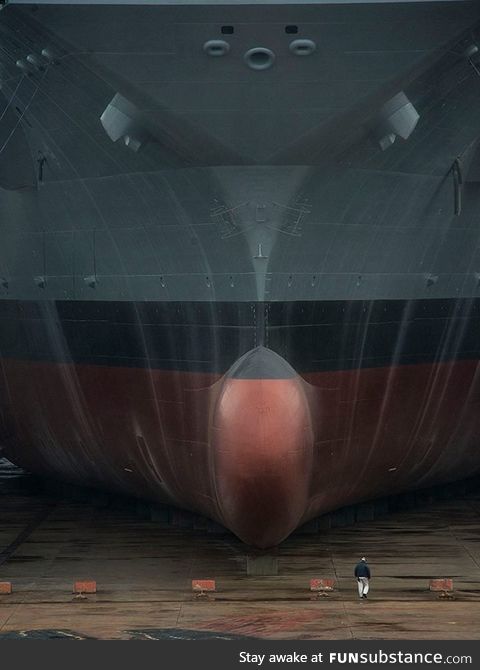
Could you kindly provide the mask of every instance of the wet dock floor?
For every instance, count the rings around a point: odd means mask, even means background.
[[[329,529],[317,534],[295,534],[278,548],[278,577],[246,577],[246,548],[234,536],[184,528],[161,527],[157,522],[140,518],[133,505],[114,505],[50,494],[46,487],[38,487],[36,480],[0,462],[0,581],[11,581],[14,589],[12,595],[0,595],[0,638],[14,636],[122,638],[252,637],[278,639],[403,639],[478,639],[480,635],[480,490],[459,499],[445,501],[346,527]],[[352,576],[353,564],[365,553],[374,572],[368,601],[359,601]],[[334,593],[313,600],[308,581],[317,576],[337,579]],[[442,599],[428,590],[429,578],[453,577],[454,599]],[[209,598],[198,598],[191,593],[191,579],[215,578],[218,591]],[[98,593],[83,599],[73,598],[72,583],[81,579],[97,580]]]

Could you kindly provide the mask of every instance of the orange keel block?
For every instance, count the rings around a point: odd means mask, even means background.
[[[244,355],[225,375],[213,418],[213,445],[216,491],[222,522],[247,544],[262,548],[275,546],[288,536],[301,522],[306,512],[309,496],[314,444],[309,405],[303,381],[283,358],[265,347],[259,347]]]
[[[443,578],[441,579],[431,579],[429,585],[430,591],[441,592],[446,592],[453,591],[453,580],[450,578]]]
[[[78,581],[74,582],[73,591],[76,594],[93,594],[97,592],[97,588],[96,581],[86,580],[88,581]]]
[[[334,590],[335,583],[335,579],[325,578],[315,578],[310,580],[310,591],[318,592],[325,591],[330,591]]]
[[[192,582],[192,591],[199,593],[210,592],[216,592],[216,584],[215,580],[209,579],[193,579]]]
[[[11,582],[0,582],[0,595],[10,595],[12,592],[12,586]]]

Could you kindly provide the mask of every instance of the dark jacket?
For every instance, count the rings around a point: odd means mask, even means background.
[[[364,561],[360,561],[355,567],[355,569],[354,574],[356,578],[363,577],[365,577],[370,578],[371,576],[370,570],[368,564]]]

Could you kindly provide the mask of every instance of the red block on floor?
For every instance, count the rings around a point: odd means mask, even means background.
[[[73,592],[77,594],[81,593],[88,594],[94,594],[97,590],[96,581],[75,581],[73,588]]]
[[[316,578],[310,580],[310,591],[330,591],[334,589],[335,583],[335,579],[325,578]]]
[[[7,595],[12,593],[12,586],[10,582],[0,582],[0,595]]]
[[[206,591],[216,591],[216,585],[215,580],[201,580],[195,579],[197,580],[192,580],[192,590],[201,592]]]
[[[430,580],[430,591],[440,591],[442,592],[447,591],[453,591],[453,580],[448,578],[444,578],[442,579],[434,579]]]

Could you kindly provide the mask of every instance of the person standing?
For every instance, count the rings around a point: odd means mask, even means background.
[[[369,581],[371,577],[371,573],[367,561],[366,557],[362,557],[355,567],[354,574],[357,580],[358,591],[360,599],[366,599],[369,591]]]

